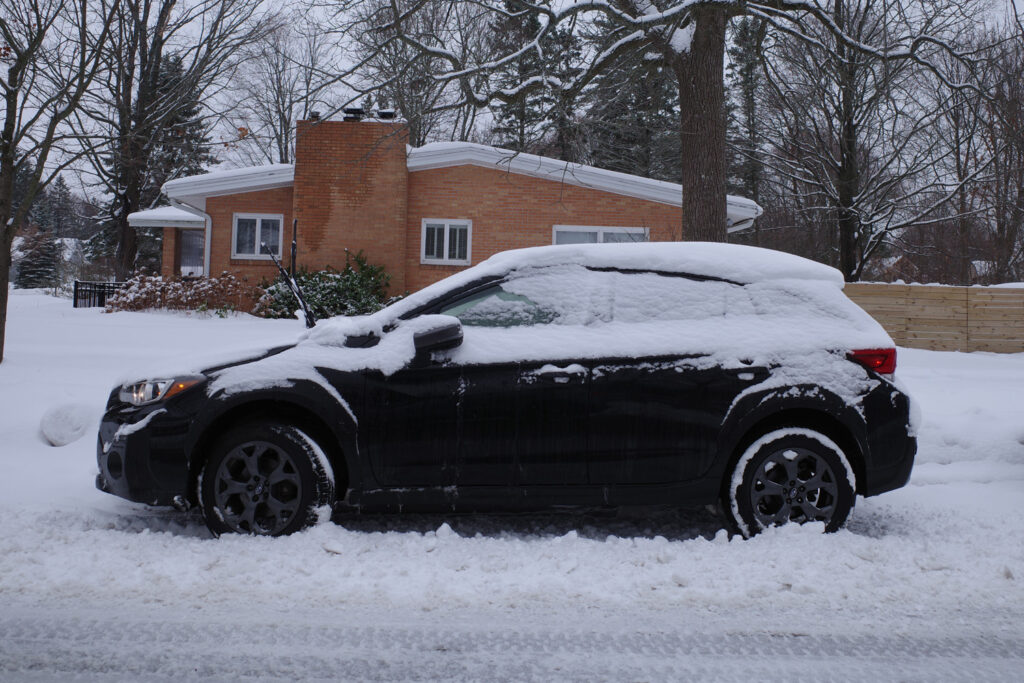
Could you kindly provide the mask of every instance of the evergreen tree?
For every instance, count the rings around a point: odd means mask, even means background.
[[[673,182],[679,180],[680,168],[678,96],[673,74],[656,63],[641,65],[628,64],[600,75],[586,99],[586,113],[583,124],[588,140],[587,162],[601,168]]]
[[[731,96],[727,105],[727,138],[729,149],[728,188],[732,191],[759,202],[764,171],[761,150],[763,143],[762,121],[764,117],[760,107],[763,86],[762,55],[761,47],[765,36],[765,24],[763,20],[752,18],[742,18],[735,23],[732,44],[728,49],[730,63],[727,69],[727,79]]]
[[[217,161],[212,154],[208,129],[201,115],[200,90],[194,87],[184,106],[177,108],[173,114],[163,125],[144,132],[136,130],[133,135],[150,134],[149,139],[144,141],[138,157],[126,158],[118,154],[111,155],[108,164],[110,177],[115,178],[125,176],[129,166],[142,165],[145,169],[140,173],[141,185],[137,200],[118,193],[106,206],[104,212],[106,216],[99,231],[87,242],[86,253],[91,260],[114,257],[120,240],[121,222],[130,212],[152,208],[160,203],[162,185],[170,179],[202,173],[208,165]],[[137,229],[136,233],[138,241],[135,267],[154,271],[159,270],[162,246],[162,232],[158,229]],[[157,83],[155,101],[160,102],[163,95],[174,92],[184,81],[182,58],[176,54],[164,59]]]
[[[54,288],[58,286],[60,275],[60,266],[62,259],[62,247],[60,242],[52,231],[43,229],[38,229],[25,238],[20,251],[24,254],[19,261],[17,274],[14,283],[17,288]]]
[[[12,198],[12,215],[18,214],[17,213],[24,202],[35,170],[35,166],[27,157],[24,162],[16,167],[14,176]],[[35,207],[38,200],[38,194],[35,202],[34,201],[22,225],[30,224],[36,222],[36,217],[34,213]]]
[[[516,151],[536,152],[568,161],[577,161],[581,156],[578,129],[575,113],[576,103],[574,97],[554,95],[549,87],[535,91],[516,94],[507,102],[497,102],[490,107],[495,121],[491,130],[494,145]],[[495,74],[497,84],[513,94],[513,89],[532,78],[547,77],[567,82],[578,74],[577,64],[583,52],[579,40],[571,31],[559,29],[540,44],[540,51],[530,50]],[[509,51],[537,33],[540,26],[537,14],[524,11],[524,5],[517,0],[503,0],[508,15],[502,15],[492,24],[493,50],[499,54]]]
[[[520,96],[509,102],[496,103],[491,109],[494,116],[492,131],[495,145],[515,151],[525,151],[538,137],[545,120],[544,96],[540,93]],[[497,54],[504,54],[521,44],[539,31],[540,26],[538,16],[532,13],[522,13],[523,6],[516,0],[504,0],[505,9],[511,14],[501,16],[492,24],[493,46]],[[529,51],[496,74],[499,87],[512,88],[541,72],[541,60],[535,51]]]

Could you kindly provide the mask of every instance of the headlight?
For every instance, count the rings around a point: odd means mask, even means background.
[[[204,381],[204,376],[193,376],[174,379],[160,379],[148,380],[122,385],[118,395],[120,401],[137,406],[168,399]]]

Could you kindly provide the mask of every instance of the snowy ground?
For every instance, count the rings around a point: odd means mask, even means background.
[[[288,341],[301,331],[300,322],[73,310],[69,301],[14,291],[11,298],[6,357],[0,370],[0,680],[178,680],[205,677],[236,680],[578,680],[785,679],[800,675],[823,680],[1019,680],[1024,653],[1024,356],[900,351],[899,373],[924,408],[924,424],[917,464],[909,487],[876,498],[859,500],[848,529],[826,537],[813,528],[776,529],[749,541],[729,540],[709,513],[638,513],[617,517],[555,515],[363,517],[283,539],[210,538],[199,518],[124,502],[94,490],[94,426],[111,385],[155,360],[213,349],[242,349]],[[60,406],[92,423],[86,436],[58,449],[45,443],[38,428],[45,413]]]

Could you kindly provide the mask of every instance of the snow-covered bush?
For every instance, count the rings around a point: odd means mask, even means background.
[[[352,257],[341,271],[330,268],[313,272],[301,267],[294,277],[315,317],[321,319],[341,315],[357,315],[375,312],[397,298],[388,299],[387,292],[390,276],[382,265],[370,265],[361,252]],[[254,314],[269,318],[294,318],[300,306],[284,279],[280,277],[272,283],[264,283],[264,292],[253,311]]]
[[[131,277],[118,292],[107,299],[107,311],[136,311],[154,309],[162,309],[207,312],[214,312],[222,316],[231,311],[244,310],[259,296],[260,290],[244,282],[228,272],[224,272],[218,277],[189,279],[185,278],[165,278],[161,276],[141,274]]]

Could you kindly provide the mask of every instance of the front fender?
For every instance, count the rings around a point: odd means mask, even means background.
[[[275,415],[300,421],[314,421],[322,437],[331,438],[333,443],[321,444],[328,454],[335,471],[344,468],[349,488],[361,485],[362,470],[359,466],[357,442],[357,418],[350,405],[316,382],[308,380],[292,380],[285,386],[275,386],[243,391],[230,391],[218,390],[209,395],[204,409],[200,411],[185,443],[186,452],[192,472],[197,474],[205,459],[205,451],[229,424],[246,419],[273,419]]]

